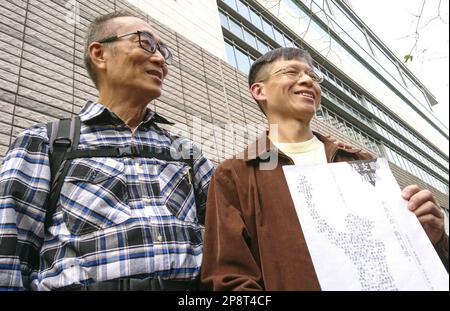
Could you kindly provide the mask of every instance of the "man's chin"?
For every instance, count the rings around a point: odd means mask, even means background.
[[[159,88],[152,88],[150,89],[146,89],[145,91],[147,95],[150,99],[150,101],[151,101],[158,98],[162,95],[162,90]]]
[[[297,115],[306,116],[311,116],[312,119],[316,113],[316,107],[312,105],[310,106],[306,106],[296,107],[295,112],[293,112]]]
[[[312,119],[315,115],[316,114],[316,110],[315,107],[303,107],[303,109],[296,109],[294,115],[301,118],[303,120],[308,118]]]

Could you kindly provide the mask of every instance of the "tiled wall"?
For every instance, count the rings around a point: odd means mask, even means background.
[[[95,16],[117,10],[128,10],[148,21],[173,50],[175,61],[171,66],[169,76],[165,83],[163,95],[157,100],[149,104],[153,109],[175,122],[181,133],[188,135],[198,127],[198,119],[201,118],[201,133],[203,150],[215,163],[241,150],[245,144],[256,136],[256,132],[244,132],[241,127],[235,127],[235,134],[230,128],[230,124],[252,124],[261,131],[264,127],[264,118],[257,105],[251,98],[247,89],[247,77],[225,62],[207,52],[203,49],[139,11],[124,0],[79,1],[79,15],[73,15],[73,0],[58,0],[48,1],[26,0],[17,1],[1,0],[0,8],[0,158],[4,156],[12,140],[20,131],[33,124],[71,116],[79,111],[87,99],[96,99],[97,93],[83,66],[83,41],[87,25]],[[344,142],[357,145],[335,129],[319,121],[313,121],[313,128],[332,135]],[[412,183],[421,183],[418,179],[394,166],[393,171],[402,187]],[[448,197],[432,189],[443,207],[448,207]]]

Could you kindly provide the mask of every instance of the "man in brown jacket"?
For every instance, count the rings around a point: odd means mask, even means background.
[[[277,130],[273,127],[241,155],[221,163],[212,178],[209,190],[206,217],[206,228],[201,279],[205,289],[220,290],[321,290],[306,243],[282,169],[283,165],[299,164],[303,165],[369,159],[370,155],[354,149],[341,148],[322,135],[311,130],[310,123],[320,103],[322,78],[313,70],[311,58],[307,52],[296,48],[281,48],[270,52],[255,61],[250,70],[249,79],[250,91],[267,118],[270,125],[277,125]],[[443,215],[429,191],[420,189],[416,186],[407,186],[401,194],[409,203],[409,208],[414,211],[441,257],[448,262],[448,237],[445,233]]]

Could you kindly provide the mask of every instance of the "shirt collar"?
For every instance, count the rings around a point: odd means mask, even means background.
[[[91,101],[87,101],[87,102],[80,112],[79,114],[81,122],[100,124],[110,124],[119,125],[124,123],[116,114],[106,107],[101,104],[97,102]],[[142,125],[147,127],[153,123],[159,123],[163,124],[174,125],[175,124],[148,108],[146,110]]]
[[[244,151],[236,156],[245,160],[246,162],[258,160],[264,162],[271,158],[270,155],[275,154],[282,157],[289,159],[289,157],[279,150],[276,147],[268,137],[268,132],[266,131],[253,143],[246,147]],[[319,141],[323,142],[325,146],[325,150],[328,162],[331,162],[332,157],[338,150],[342,150],[347,151],[347,150],[339,147],[331,141],[325,136],[317,132],[313,131],[314,136],[316,136]],[[359,150],[353,149],[349,152],[355,152]]]

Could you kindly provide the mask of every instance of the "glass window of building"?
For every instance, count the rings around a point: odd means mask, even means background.
[[[229,43],[225,41],[226,52],[227,54],[227,59],[230,64],[235,67],[237,67],[236,59],[235,56],[234,47]]]
[[[386,152],[387,150],[388,157],[390,157],[391,162],[392,162],[399,166],[400,165],[400,161],[398,155],[397,157],[397,153],[393,151],[390,147],[386,146],[385,147]]]
[[[275,41],[279,44],[281,44],[279,45],[283,47],[285,46],[284,37],[282,33],[275,28],[274,27]]]
[[[285,41],[286,47],[296,47],[296,45],[295,41],[288,39],[290,38],[285,37]]]
[[[243,36],[242,29],[241,25],[237,23],[232,19],[230,18],[229,22],[230,26],[230,28],[231,32],[237,36],[242,39],[244,39]]]
[[[239,14],[240,14],[249,21],[251,21],[250,17],[249,10],[248,6],[241,1],[240,0],[236,0],[238,10]]]
[[[258,50],[263,54],[267,53],[269,51],[269,47],[259,39],[257,37],[257,42]]]
[[[419,87],[405,74],[404,75],[405,81],[407,85],[407,87],[409,91],[416,100],[423,104],[428,103],[428,102],[425,97],[425,96]]]
[[[274,39],[274,35],[272,25],[269,23],[263,18],[262,19],[263,29],[266,35],[273,39]]]
[[[223,0],[223,2],[224,2],[229,6],[236,11],[237,11],[236,1],[234,0]]]
[[[368,40],[364,31],[349,18],[333,1],[329,2],[332,9],[332,13],[333,17],[337,22],[341,29],[347,33],[360,47],[369,53],[372,52],[369,46]]]
[[[390,59],[379,47],[375,45],[376,53],[376,58],[385,71],[384,73],[390,74],[396,81],[400,83],[404,81],[401,78],[399,70],[397,66]]]
[[[223,12],[219,11],[220,21],[221,19],[221,25],[226,28],[229,29],[228,18]]]
[[[419,171],[417,167],[418,166],[414,164],[413,166],[413,170],[412,174],[416,176],[417,177],[421,176],[420,175]]]
[[[391,120],[394,121],[392,123],[395,130],[399,133],[400,133],[400,128],[398,124],[395,120]]]
[[[400,131],[402,135],[406,138],[408,138],[407,130],[406,130],[404,126],[400,125]]]
[[[247,31],[246,29],[243,29],[244,37],[244,41],[254,48],[254,49],[258,49],[255,36]]]
[[[261,18],[256,12],[251,9],[249,10],[252,24],[256,26],[259,29],[263,31],[264,30],[262,25]]]
[[[235,49],[236,55],[236,61],[238,69],[247,74],[249,71],[250,67],[250,63],[249,56],[243,52],[238,48]]]
[[[326,7],[324,4],[324,8],[323,8],[316,3],[315,1],[311,1],[310,6],[308,6],[316,16],[320,17],[320,19],[326,23],[329,23],[327,22],[328,16],[326,12],[325,13]],[[321,4],[322,6],[322,3]]]
[[[393,156],[390,150],[390,149],[385,146],[384,145],[383,151],[384,149],[385,156],[389,161],[394,162],[393,160]]]

